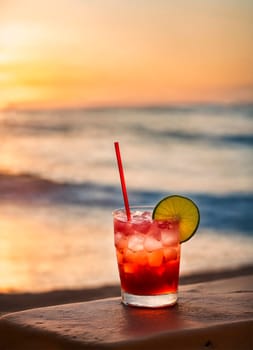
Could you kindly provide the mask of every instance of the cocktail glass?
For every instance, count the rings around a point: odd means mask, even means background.
[[[131,219],[128,221],[125,209],[118,209],[113,212],[114,226],[114,239],[121,285],[122,302],[126,305],[155,308],[173,305],[177,302],[177,297],[179,273],[180,257],[179,225],[177,220],[159,221],[152,219],[152,207],[130,207]]]

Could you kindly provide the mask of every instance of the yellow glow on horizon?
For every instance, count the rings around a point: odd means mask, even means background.
[[[0,108],[10,105],[20,107],[53,107],[102,104],[128,104],[218,101],[253,101],[253,49],[250,35],[253,31],[253,17],[249,13],[246,2],[239,5],[228,5],[227,0],[223,0],[219,6],[208,1],[203,5],[191,4],[182,1],[177,5],[169,5],[161,0],[155,6],[147,1],[145,9],[140,6],[126,3],[117,4],[110,0],[106,6],[97,0],[88,5],[77,0],[71,4],[67,1],[55,2],[50,17],[47,12],[47,0],[38,10],[31,0],[24,0],[28,7],[21,6],[16,0],[12,0],[7,8],[5,17],[0,15]],[[187,17],[182,14],[187,10]],[[118,11],[116,16],[113,10]]]

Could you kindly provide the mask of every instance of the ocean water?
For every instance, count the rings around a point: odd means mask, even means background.
[[[165,107],[86,109],[47,111],[0,111],[0,292],[33,292],[57,289],[82,288],[119,282],[113,243],[112,210],[123,206],[122,197],[113,143],[119,140],[124,165],[130,205],[154,205],[164,196],[175,193],[191,197],[199,206],[201,217],[200,229],[191,240],[182,245],[181,275],[235,268],[253,263],[253,106],[202,106]]]

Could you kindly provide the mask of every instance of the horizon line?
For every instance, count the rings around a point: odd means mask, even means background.
[[[0,108],[0,112],[21,112],[52,111],[84,110],[91,111],[116,110],[157,110],[180,109],[186,110],[188,109],[205,107],[208,108],[222,108],[249,107],[253,107],[253,100],[251,101],[233,101],[225,102],[212,101],[187,102],[165,103],[160,103],[126,104],[108,104],[86,105],[52,106],[44,107],[40,106],[36,107],[24,107],[16,105],[16,106],[11,104],[7,106]]]

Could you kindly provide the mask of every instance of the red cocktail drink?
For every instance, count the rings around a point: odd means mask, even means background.
[[[118,265],[121,283],[122,295],[123,303],[137,306],[158,307],[175,304],[177,300],[177,294],[179,273],[180,255],[180,248],[178,222],[174,220],[160,221],[152,219],[152,208],[131,208],[131,219],[127,220],[126,212],[122,209],[117,210],[113,213],[114,217],[114,234]]]

